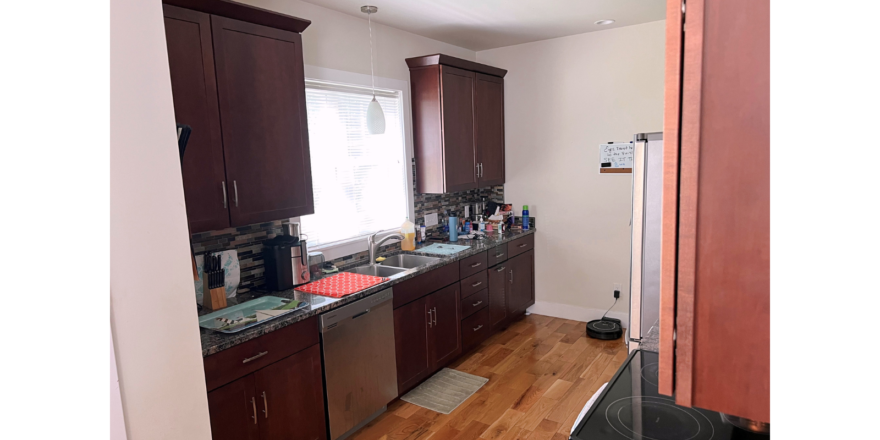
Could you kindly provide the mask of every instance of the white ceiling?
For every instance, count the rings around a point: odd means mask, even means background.
[[[380,9],[373,17],[373,21],[433,39],[476,51],[649,22],[665,19],[665,0],[303,0],[310,3],[362,18],[367,16],[359,11],[362,5],[374,5]],[[613,18],[616,23],[603,26],[595,25],[594,21]]]

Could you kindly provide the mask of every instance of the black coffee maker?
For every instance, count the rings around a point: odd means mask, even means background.
[[[284,234],[263,242],[263,253],[265,264],[266,286],[268,290],[279,291],[289,289],[298,285],[308,283],[310,279],[307,245],[306,240],[300,238],[298,222],[285,225]]]

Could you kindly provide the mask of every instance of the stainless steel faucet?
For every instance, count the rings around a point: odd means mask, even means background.
[[[396,239],[400,241],[404,240],[404,236],[399,233],[393,233],[388,235],[384,237],[378,242],[375,241],[375,237],[380,233],[377,232],[367,237],[369,253],[369,264],[374,266],[378,248],[384,243],[389,240]]]

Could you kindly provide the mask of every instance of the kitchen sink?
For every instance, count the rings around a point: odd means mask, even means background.
[[[440,258],[405,254],[400,254],[388,257],[380,263],[383,266],[390,266],[392,267],[410,269],[426,265],[440,260]]]
[[[370,266],[360,266],[345,270],[348,272],[381,277],[392,277],[408,269],[398,267],[389,267],[378,265],[374,265]]]

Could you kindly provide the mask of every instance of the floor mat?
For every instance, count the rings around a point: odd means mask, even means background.
[[[401,400],[444,414],[449,414],[483,386],[489,379],[451,369],[445,368],[403,396]]]

